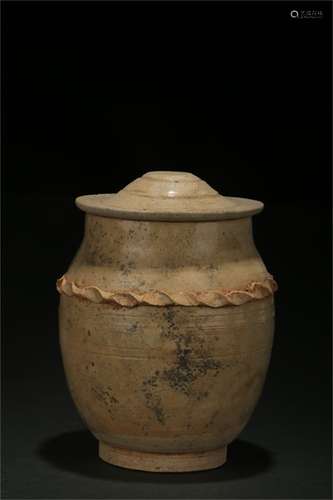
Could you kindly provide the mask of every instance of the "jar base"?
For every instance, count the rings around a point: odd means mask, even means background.
[[[165,453],[165,454],[146,452],[114,447],[100,441],[99,444],[99,457],[104,461],[110,464],[125,468],[151,472],[187,472],[213,469],[222,465],[226,462],[227,450],[227,446],[213,450],[199,453]]]

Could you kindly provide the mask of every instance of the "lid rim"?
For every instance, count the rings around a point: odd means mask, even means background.
[[[264,204],[260,201],[244,198],[226,197],[227,199],[242,202],[245,206],[237,210],[214,211],[208,212],[200,211],[196,212],[192,210],[187,212],[183,210],[178,212],[174,211],[158,210],[153,211],[141,209],[139,211],[127,209],[93,206],[88,204],[88,198],[91,201],[92,196],[97,197],[101,195],[84,195],[76,198],[75,203],[79,209],[89,214],[105,217],[128,220],[163,221],[188,222],[193,221],[197,222],[239,219],[253,216],[260,213],[264,208]]]
[[[263,209],[263,203],[255,200],[250,199],[224,196],[210,186],[207,182],[188,172],[151,171],[134,180],[117,193],[90,195],[79,196],[76,200],[76,205],[85,212],[101,216],[121,219],[163,221],[200,221],[234,219],[249,217],[258,213]]]

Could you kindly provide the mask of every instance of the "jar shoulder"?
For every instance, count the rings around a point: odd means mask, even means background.
[[[251,282],[261,282],[270,277],[253,241],[251,219],[232,220],[200,223],[171,223],[140,221],[127,221],[91,216],[87,216],[84,239],[78,252],[66,274],[67,278],[81,286],[96,286],[103,290],[139,289],[144,291],[153,289],[178,291],[187,290],[235,289],[247,287]]]

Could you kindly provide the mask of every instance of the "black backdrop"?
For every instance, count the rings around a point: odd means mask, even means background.
[[[6,2],[2,3],[2,37],[3,167],[2,171],[3,269],[3,491],[6,498],[324,498],[330,497],[331,417],[331,207],[330,133],[331,129],[331,2],[323,2],[55,2]],[[57,336],[57,298],[54,282],[66,269],[82,238],[83,216],[74,206],[74,198],[81,194],[117,191],[146,170],[191,170],[224,194],[261,199],[266,210],[254,220],[256,244],[267,266],[278,280],[276,337],[270,370],[263,395],[250,423],[230,449],[229,463],[216,471],[178,475],[155,475],[119,469],[98,461],[95,440],[85,431],[70,399],[63,374]],[[292,9],[299,10],[299,18],[289,16]],[[302,19],[302,11],[317,11]]]

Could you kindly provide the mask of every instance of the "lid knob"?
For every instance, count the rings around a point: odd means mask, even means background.
[[[144,196],[152,198],[204,198],[214,196],[219,196],[218,192],[211,188],[207,183],[191,173],[185,172],[161,171],[151,171],[127,185],[120,193],[132,194],[136,196]]]

